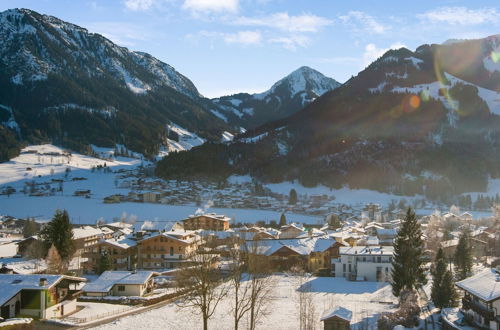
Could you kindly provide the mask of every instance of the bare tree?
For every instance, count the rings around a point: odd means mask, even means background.
[[[186,294],[184,299],[180,300],[178,304],[181,308],[190,307],[197,309],[202,316],[204,330],[208,330],[208,321],[213,315],[218,305],[227,294],[228,286],[224,283],[219,269],[216,268],[216,257],[211,254],[195,254],[190,259],[193,265],[184,267],[176,274],[176,284],[179,291]]]
[[[271,266],[267,257],[259,253],[259,247],[260,241],[251,241],[246,244],[246,250],[248,251],[247,264],[249,286],[249,296],[250,304],[249,308],[248,327],[251,330],[255,330],[258,322],[263,316],[267,315],[267,308],[272,300],[271,297],[272,291],[275,285],[275,281],[271,276]]]
[[[316,323],[316,313],[311,290],[312,289],[311,285],[307,280],[305,273],[302,269],[296,269],[292,271],[294,271],[297,284],[297,294],[296,298],[298,315],[299,321],[299,330],[314,330]]]
[[[240,322],[243,318],[251,309],[250,288],[250,281],[248,281],[248,275],[246,272],[246,256],[244,252],[239,249],[232,249],[230,253],[231,260],[230,269],[230,282],[232,285],[234,294],[233,307],[232,309],[234,321],[234,329],[238,330]]]

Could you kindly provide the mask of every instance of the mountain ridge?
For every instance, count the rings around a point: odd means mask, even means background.
[[[40,14],[28,9],[11,9],[0,13],[0,37],[3,41],[0,47],[0,81],[4,87],[0,92],[1,105],[10,108],[23,137],[23,143],[51,142],[80,151],[87,151],[90,144],[112,147],[116,144],[122,144],[149,157],[155,156],[161,147],[167,143],[168,125],[176,124],[210,141],[218,141],[224,132],[233,130],[231,126],[213,115],[210,109],[214,104],[200,94],[192,82],[169,65],[146,53],[130,51],[126,48],[119,46],[97,33],[90,33],[86,29],[52,16]],[[0,133],[6,140],[16,136],[6,129]]]
[[[221,108],[216,110],[218,115],[234,125],[239,125],[246,129],[257,127],[267,122],[283,118],[288,116],[302,109],[313,101],[318,97],[342,85],[332,78],[327,77],[318,71],[306,66],[302,66],[276,82],[267,90],[261,93],[247,94],[249,93],[240,93],[211,99]]]
[[[484,190],[489,177],[498,177],[500,160],[500,96],[498,88],[500,73],[492,54],[499,51],[500,36],[494,36],[447,45],[423,45],[412,51],[405,48],[390,50],[340,87],[320,97],[303,109],[287,117],[250,130],[238,136],[230,145],[197,147],[191,152],[169,157],[158,165],[157,174],[168,177],[165,170],[177,168],[177,175],[222,178],[230,174],[251,175],[266,182],[276,182],[296,180],[307,186],[322,184],[337,188],[346,184],[354,188],[365,188],[405,195],[421,194],[433,199],[446,199],[463,192]],[[212,175],[195,166],[200,157],[215,152],[219,155],[216,159],[209,159]]]

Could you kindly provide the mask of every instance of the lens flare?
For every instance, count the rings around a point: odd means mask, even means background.
[[[492,61],[495,63],[496,63],[500,62],[500,52],[498,52],[492,51],[491,56]]]
[[[414,109],[417,109],[420,105],[421,102],[419,97],[416,95],[412,95],[409,100],[409,102],[410,106]]]

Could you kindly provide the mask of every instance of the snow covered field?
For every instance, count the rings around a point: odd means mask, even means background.
[[[132,158],[118,157],[116,161],[109,161],[73,153],[71,157],[46,155],[49,153],[64,153],[63,149],[50,145],[41,145],[24,148],[22,154],[8,162],[0,164],[0,187],[9,185],[21,192],[26,182],[33,180],[40,182],[63,178],[67,167],[71,168],[71,177],[84,177],[88,180],[65,182],[63,194],[57,192],[55,196],[41,197],[31,197],[18,192],[10,196],[0,195],[0,214],[15,216],[19,218],[34,217],[38,220],[47,220],[52,217],[56,209],[66,209],[74,223],[93,224],[101,218],[109,222],[117,218],[121,218],[123,214],[132,215],[138,220],[147,220],[176,221],[196,212],[196,206],[137,203],[103,204],[103,198],[113,194],[127,194],[129,190],[117,188],[115,184],[115,175],[111,173],[103,173],[99,171],[92,172],[91,168],[98,165],[106,165],[114,170],[121,169],[133,169],[141,164],[141,160]],[[207,211],[226,215],[240,222],[250,222],[279,220],[280,212],[260,210],[211,208]],[[311,223],[322,221],[322,217],[305,216],[290,213],[286,215],[289,221]],[[90,199],[72,196],[75,190],[91,190],[92,194]],[[104,148],[98,148],[98,151],[103,152]],[[38,153],[25,153],[30,150]]]
[[[51,145],[40,145],[23,148],[21,155],[8,162],[0,164],[0,190],[10,185],[18,192],[9,196],[0,194],[0,215],[11,215],[19,218],[34,217],[40,221],[49,220],[58,208],[67,210],[73,222],[83,224],[93,224],[101,218],[108,222],[121,218],[125,214],[138,220],[161,221],[176,221],[196,212],[199,207],[188,205],[174,205],[137,203],[103,204],[103,198],[113,194],[127,194],[129,190],[116,187],[116,177],[114,173],[103,173],[103,171],[91,171],[92,167],[105,165],[114,170],[122,169],[129,170],[141,165],[142,161],[136,158],[118,157],[112,161],[100,159],[74,153],[70,154],[58,147]],[[356,190],[345,187],[341,189],[330,189],[324,186],[310,188],[304,187],[298,183],[285,182],[277,184],[266,184],[265,186],[274,192],[286,194],[293,188],[301,195],[324,194],[335,197],[335,202],[356,206],[360,206],[368,202],[378,203],[384,206],[394,200],[404,199],[411,201],[412,197],[399,196],[367,190]],[[54,196],[36,197],[21,193],[27,182],[49,182],[53,179],[63,179],[68,167],[70,171],[70,177],[83,177],[88,180],[65,181],[63,193],[57,192]],[[279,220],[280,213],[276,211],[232,208],[210,208],[205,211],[224,214],[238,222],[254,223],[260,220]],[[323,216],[310,216],[287,213],[287,221],[314,224],[323,222]],[[500,190],[500,180],[491,180],[488,193],[493,195]],[[234,176],[229,178],[230,183],[252,182],[250,176]],[[91,190],[91,198],[73,197],[75,190]],[[111,155],[114,149],[93,147],[101,154]],[[432,213],[433,209],[419,210],[423,215]],[[478,212],[477,216],[489,216],[483,212]]]
[[[377,315],[383,312],[390,312],[394,310],[392,303],[395,298],[392,296],[390,284],[377,282],[349,282],[341,278],[319,278],[311,277],[308,282],[312,294],[316,311],[317,329],[323,328],[320,322],[321,315],[338,304],[353,311],[353,322],[354,328],[360,328],[367,325],[375,325]],[[189,308],[182,309],[173,303],[166,306],[139,314],[125,317],[104,325],[94,328],[103,330],[120,329],[164,329],[189,330],[202,328],[201,316],[195,314],[196,310]],[[298,329],[297,308],[296,304],[298,295],[297,290],[299,281],[297,277],[284,275],[273,275],[276,285],[272,292],[267,314],[257,328],[262,329]],[[214,316],[209,322],[209,328],[221,330],[232,329],[231,307],[232,298],[230,294],[218,307]]]

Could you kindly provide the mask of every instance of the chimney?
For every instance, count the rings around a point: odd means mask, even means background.
[[[47,284],[47,279],[45,278],[40,278],[39,282],[39,286],[46,286]]]

